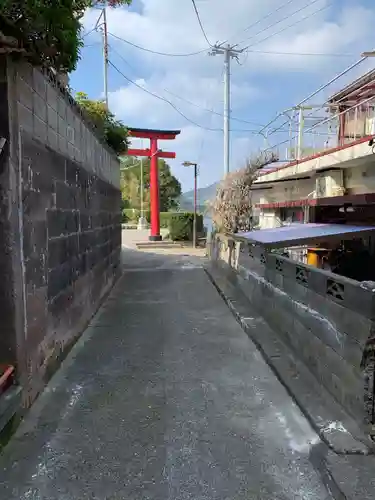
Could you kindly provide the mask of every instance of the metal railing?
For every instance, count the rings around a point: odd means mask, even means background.
[[[372,96],[343,110],[335,112],[333,107],[324,110],[320,109],[320,116],[316,116],[316,109],[305,116],[302,125],[295,116],[291,117],[288,131],[281,129],[272,133],[273,138],[282,134],[288,138],[267,149],[287,161],[299,160],[342,146],[349,145],[363,138],[375,135],[375,97]],[[341,103],[335,103],[336,109],[340,109]]]

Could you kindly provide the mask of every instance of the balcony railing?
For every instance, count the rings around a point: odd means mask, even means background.
[[[273,152],[281,159],[285,159],[286,162],[304,159],[326,151],[347,145],[354,144],[360,140],[375,135],[375,97],[372,97],[352,105],[345,110],[340,109],[340,104],[335,108],[320,110],[319,117],[316,110],[305,112],[300,129],[298,122],[295,117],[291,117],[288,131],[282,127],[275,127],[269,131],[267,138],[268,144],[277,143],[273,146],[268,146],[268,150]],[[286,138],[280,141],[282,137]]]

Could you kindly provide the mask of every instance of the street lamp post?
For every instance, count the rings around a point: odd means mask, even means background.
[[[186,161],[181,164],[186,167],[194,167],[194,205],[193,218],[194,216],[193,223],[193,244],[192,242],[194,249],[197,245],[197,169],[197,163]]]

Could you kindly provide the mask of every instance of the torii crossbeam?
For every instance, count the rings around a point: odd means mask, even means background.
[[[175,152],[164,152],[158,149],[158,140],[173,140],[180,134],[180,130],[169,131],[134,128],[128,127],[130,137],[145,139],[150,139],[150,149],[130,149],[127,151],[127,155],[136,156],[144,156],[150,158],[150,205],[151,233],[149,237],[150,241],[159,241],[162,239],[160,233],[160,210],[159,189],[158,158],[175,158]]]

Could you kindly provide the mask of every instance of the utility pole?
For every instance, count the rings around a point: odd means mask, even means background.
[[[224,124],[223,128],[224,134],[224,174],[227,175],[230,170],[230,115],[231,111],[230,102],[230,63],[232,58],[238,59],[239,54],[241,54],[243,50],[236,49],[232,46],[228,44],[225,45],[221,44],[215,44],[212,48],[210,55],[224,55]]]
[[[304,107],[300,105],[298,112],[298,134],[297,155],[297,160],[301,160],[303,155],[303,143],[304,123]]]
[[[304,150],[303,145],[304,134],[305,122],[309,115],[305,116],[304,111],[311,110],[318,108],[323,106],[315,105],[299,105],[294,108],[294,110],[298,110],[298,127],[297,146],[296,159],[301,160],[304,154]]]
[[[193,215],[193,240],[192,244],[195,249],[197,245],[197,186],[198,168],[198,164],[194,162],[186,161],[181,164],[186,167],[193,167],[194,169],[194,194]]]
[[[105,6],[102,10],[100,15],[95,26],[95,29],[99,27],[101,28],[103,41],[103,57],[104,71],[103,75],[104,81],[104,92],[105,104],[108,111],[108,32],[106,12]],[[101,18],[103,18],[103,22],[99,25]]]
[[[106,9],[104,6],[103,11],[103,48],[104,70],[104,90],[105,102],[107,110],[108,110],[108,31],[107,26]]]

